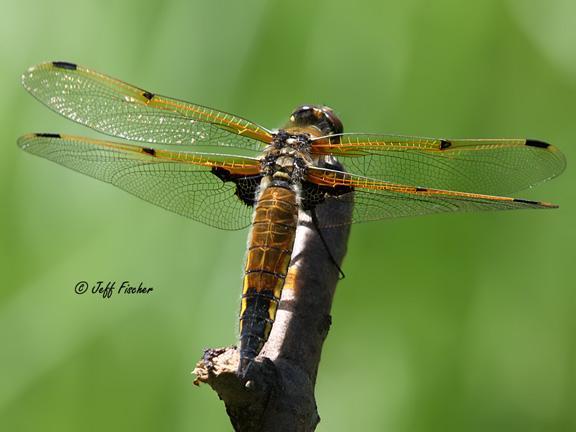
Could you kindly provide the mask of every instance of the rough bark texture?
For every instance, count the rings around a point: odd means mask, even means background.
[[[243,379],[236,375],[239,355],[234,347],[207,350],[194,371],[197,377],[195,383],[208,383],[224,402],[234,429],[241,432],[254,431],[313,431],[320,420],[315,401],[314,390],[322,346],[330,328],[331,320],[330,311],[339,273],[338,269],[331,260],[308,215],[303,215],[299,223],[292,260],[275,323],[269,338],[262,351]],[[345,252],[350,226],[345,225],[337,228],[323,229],[322,233],[336,262],[341,265]],[[319,220],[329,219],[333,222],[345,223],[350,219],[351,207],[328,203],[317,212]]]

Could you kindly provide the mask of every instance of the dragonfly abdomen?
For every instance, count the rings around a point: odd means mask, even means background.
[[[277,182],[272,179],[272,183],[261,192],[255,209],[246,261],[240,317],[240,357],[239,372],[243,373],[248,365],[259,353],[269,336],[276,314],[292,253],[298,219],[298,205],[295,190],[285,182]]]

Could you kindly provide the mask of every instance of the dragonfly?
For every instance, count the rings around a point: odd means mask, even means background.
[[[553,209],[557,205],[507,196],[559,175],[565,169],[566,159],[556,146],[534,139],[442,139],[366,133],[344,133],[342,122],[330,107],[304,104],[293,111],[283,128],[269,129],[235,115],[154,93],[73,63],[56,61],[32,66],[22,76],[23,85],[35,98],[62,116],[119,140],[98,139],[55,133],[30,133],[18,138],[18,145],[24,150],[116,186],[151,203],[204,224],[226,230],[236,230],[251,226],[245,263],[239,321],[240,332],[238,373],[243,374],[259,354],[271,331],[290,263],[298,223],[303,213],[314,214],[331,203],[350,205],[353,213],[347,221],[332,219],[328,211],[315,221],[316,229],[336,228],[343,224],[436,213],[520,209]]]

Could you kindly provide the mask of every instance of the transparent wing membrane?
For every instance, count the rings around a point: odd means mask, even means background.
[[[528,188],[533,185],[559,175],[564,170],[566,163],[564,155],[555,147],[539,141],[522,139],[446,140],[404,136],[359,134],[344,134],[339,137],[341,144],[330,143],[320,140],[313,145],[313,153],[334,155],[344,166],[346,171],[362,176],[389,182],[441,189],[490,194],[507,194]]]
[[[23,86],[40,101],[63,116],[103,133],[129,140],[168,145],[204,145],[230,147],[260,152],[271,139],[271,133],[260,126],[236,116],[198,105],[158,95],[97,72],[70,63],[60,62],[50,62],[31,67],[22,77]]]
[[[273,132],[241,117],[153,93],[72,63],[50,62],[31,67],[22,77],[23,86],[45,105],[67,118],[106,134],[141,143],[137,145],[58,134],[31,134],[21,137],[17,143],[25,150],[114,185],[156,205],[214,227],[232,230],[249,226],[263,165],[276,171],[278,161],[265,152],[267,144],[291,146]],[[440,139],[390,135],[346,133],[312,138],[311,154],[319,164],[305,167],[301,206],[308,211],[329,201],[346,206],[353,204],[352,223],[433,213],[490,210],[555,208],[552,204],[500,196],[518,191],[559,175],[566,167],[565,157],[556,147],[540,141],[523,139]],[[326,219],[319,221],[322,227],[334,226],[329,213],[324,212]],[[311,116],[311,122],[322,120]]]
[[[352,174],[321,168],[311,168],[308,174],[309,181],[328,187],[346,187],[350,192],[335,195],[329,199],[336,206],[353,204],[351,223],[373,221],[391,218],[449,212],[461,212],[494,210],[537,209],[556,208],[556,206],[548,203],[531,201],[514,198],[418,187],[396,184],[358,176]],[[320,222],[321,226],[327,227],[340,225],[331,221],[329,217]]]
[[[252,208],[236,197],[236,183],[224,181],[211,171],[215,168],[225,169],[238,175],[246,174],[250,181],[250,173],[258,173],[259,161],[254,159],[219,155],[192,154],[184,152],[173,152],[85,138],[53,134],[28,134],[18,140],[19,146],[27,152],[40,156],[77,171],[114,185],[153,204],[208,225],[222,229],[233,230],[244,228],[250,224]]]

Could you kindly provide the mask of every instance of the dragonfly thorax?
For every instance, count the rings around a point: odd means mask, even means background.
[[[307,134],[291,134],[281,128],[274,136],[273,142],[266,148],[262,162],[262,171],[264,175],[277,179],[285,180],[294,183],[300,183],[304,177],[307,166],[313,162],[310,153],[311,145],[310,136]]]

